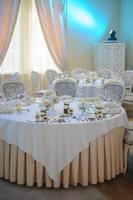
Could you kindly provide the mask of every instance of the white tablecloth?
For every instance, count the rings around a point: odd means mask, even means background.
[[[100,96],[102,89],[102,87],[100,86],[89,84],[81,84],[83,85],[78,85],[77,89],[76,96],[80,96],[81,95],[83,97],[96,97]]]
[[[93,81],[89,83],[85,83],[87,82],[85,80],[81,80],[78,85],[77,88],[76,96],[79,97],[77,96],[88,97],[97,97],[101,95],[102,89],[102,83],[101,81],[103,80],[98,79],[100,80],[96,80],[94,83]]]
[[[68,164],[73,160],[76,155],[88,146],[90,142],[99,136],[106,133],[110,130],[114,129],[114,128],[123,126],[127,125],[127,117],[125,111],[122,109],[121,113],[109,119],[106,119],[95,122],[85,122],[61,123],[63,124],[55,123],[52,124],[43,122],[32,122],[35,116],[35,112],[39,111],[38,104],[34,104],[30,106],[29,105],[30,111],[24,111],[21,113],[15,113],[3,115],[0,115],[0,139],[6,141],[7,143],[17,145],[19,149],[25,152],[30,154],[35,160],[39,162],[46,167],[48,173],[51,178],[56,181],[58,177],[59,172]],[[60,109],[62,104],[56,105],[56,109]]]

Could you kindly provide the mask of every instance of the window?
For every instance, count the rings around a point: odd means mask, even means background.
[[[19,13],[18,17],[14,31],[14,33],[11,41],[10,44],[9,48],[2,64],[0,67],[0,72],[3,73],[9,73],[18,72],[16,71],[20,72],[20,68],[19,67],[21,64],[21,47],[20,49],[21,41],[21,34],[20,19],[20,15]]]
[[[59,71],[54,62],[50,54],[42,32],[38,16],[35,3],[34,0],[28,0],[30,1],[24,0],[26,1],[21,1],[21,4],[13,36],[8,50],[4,60],[0,68],[0,72],[3,73],[12,73],[16,72],[23,73],[27,73],[33,70],[38,72],[43,73],[48,69],[54,69],[58,71]]]

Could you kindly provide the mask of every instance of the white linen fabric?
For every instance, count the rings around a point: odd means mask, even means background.
[[[48,89],[53,89],[53,82],[57,77],[57,72],[54,70],[52,69],[50,69],[46,71],[46,75],[48,82]]]
[[[76,96],[77,97],[81,97],[79,96],[86,97],[97,97],[101,95],[102,91],[102,86],[101,82],[96,81],[95,83],[79,83],[77,87]]]
[[[124,97],[123,101],[125,104],[125,102],[129,103],[133,103],[133,92],[131,93],[127,93]]]
[[[106,68],[102,68],[104,69],[100,69],[97,73],[98,73],[98,76],[99,78],[110,79],[112,78],[112,71]]]
[[[95,79],[95,75],[96,76],[94,73],[94,80],[92,76],[92,79],[90,79],[90,82],[86,82],[88,81],[84,79],[79,81],[79,84],[77,86],[76,97],[80,97],[80,95],[83,97],[99,97],[97,96],[102,97],[104,95],[103,92],[103,85],[108,84],[114,82],[114,79],[105,79],[101,78]],[[121,83],[120,81],[119,84]]]
[[[57,95],[60,96],[68,95],[74,97],[75,97],[76,92],[77,88],[77,84],[76,81],[70,78],[66,78],[68,79],[60,79],[55,81],[54,84],[54,89]]]
[[[58,176],[62,169],[73,160],[76,155],[84,149],[89,146],[89,143],[101,135],[105,134],[109,131],[117,127],[126,126],[127,124],[127,117],[125,111],[121,107],[121,113],[118,114],[110,118],[101,120],[94,122],[77,122],[59,123],[35,122],[35,113],[39,111],[39,106],[35,103],[28,107],[30,111],[26,110],[20,113],[15,113],[3,115],[0,115],[0,139],[6,141],[7,143],[16,145],[24,152],[28,153],[37,161],[46,167],[48,173],[51,178],[56,181],[58,180]],[[58,113],[62,113],[62,104],[61,102],[55,106],[55,116],[58,109]],[[77,105],[75,101],[71,104],[76,113],[77,111]]]
[[[41,90],[41,81],[40,74],[38,72],[34,71],[32,71],[31,74],[32,83],[34,90],[35,96],[38,97],[42,97],[45,91],[46,90]]]
[[[23,83],[19,82],[16,82],[13,81],[9,82],[3,83],[2,87],[2,91],[5,98],[12,100],[13,99],[20,98],[22,96],[23,98],[26,94],[26,91]]]
[[[71,72],[72,77],[76,79],[77,80],[81,80],[81,79],[86,77],[87,73],[87,70],[83,68],[75,68],[77,69],[73,69]]]
[[[14,81],[20,81],[20,74],[17,72],[16,72],[12,74],[11,80]]]
[[[39,91],[41,87],[40,80],[40,76],[38,72],[34,71],[32,71],[31,74],[32,83],[34,87],[35,91],[35,92]]]
[[[123,83],[121,82],[120,82],[113,81],[109,83],[105,83],[103,87],[103,94],[105,99],[111,101],[109,100],[114,101],[122,102],[125,92],[125,87]]]
[[[77,69],[73,69],[71,73],[73,77],[75,74],[84,74],[82,73],[87,74],[87,70],[83,68],[75,68]]]
[[[133,82],[132,80],[131,89],[130,87],[130,92],[133,93]]]
[[[123,79],[126,89],[130,89],[133,79],[133,70],[126,70],[128,71],[124,71],[123,74]]]

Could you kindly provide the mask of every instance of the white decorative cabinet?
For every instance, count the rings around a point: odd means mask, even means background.
[[[94,70],[98,70],[103,68],[107,68],[111,70],[118,75],[121,75],[125,68],[125,44],[123,43],[116,42],[110,43],[108,42],[106,43],[102,42],[104,43],[99,43],[94,45],[93,54],[93,68]]]

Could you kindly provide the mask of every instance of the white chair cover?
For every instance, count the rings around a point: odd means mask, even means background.
[[[133,91],[132,93],[128,93],[124,96],[123,103],[131,103],[133,106]]]
[[[14,81],[10,82],[3,83],[2,87],[2,91],[5,98],[11,100],[19,98],[23,98],[26,94],[26,91],[24,86],[23,83],[19,82],[12,82]]]
[[[0,73],[0,99],[2,96],[2,75]]]
[[[73,69],[71,72],[72,77],[76,77],[75,76],[77,77],[77,75],[84,74],[86,75],[87,74],[87,70],[83,68],[75,68],[77,69]]]
[[[133,118],[133,82],[132,82],[130,90],[128,90],[130,89],[126,90],[125,95],[123,99],[123,106],[125,109],[127,113],[127,115],[129,118]]]
[[[41,86],[40,77],[39,73],[35,71],[32,71],[31,74],[32,82],[34,89],[36,98],[37,97],[42,97],[44,93],[45,90],[41,90]]]
[[[20,74],[17,72],[13,73],[13,74],[11,78],[12,81],[20,81]]]
[[[57,96],[61,96],[68,95],[74,97],[75,97],[76,92],[77,88],[77,84],[76,81],[75,81],[71,79],[66,79],[62,80],[57,80],[54,84],[54,89],[57,95]]]
[[[133,93],[133,81],[132,81],[130,89],[130,92]]]
[[[57,72],[55,70],[51,69],[50,69],[46,71],[46,75],[48,82],[48,88],[51,89],[52,89],[53,85],[53,81],[55,80],[57,76]]]
[[[128,81],[125,83],[127,83],[126,87],[126,91],[123,101],[124,104],[128,104],[131,103],[129,104],[133,106],[133,81],[130,83],[131,79],[130,78],[132,77],[128,78],[130,79],[129,82],[129,83],[128,85]],[[129,84],[130,86],[130,87],[129,89]],[[127,74],[126,72],[125,74]],[[132,75],[133,75],[133,74],[132,73]]]
[[[38,72],[34,71],[32,71],[31,74],[32,83],[35,91],[36,92],[40,90],[40,77]]]
[[[97,72],[99,78],[110,79],[111,79],[113,75],[111,70],[107,69],[108,68],[104,68],[100,70]]]
[[[123,83],[121,82],[117,82],[113,81],[115,82],[106,83],[104,84],[103,89],[103,95],[105,100],[111,101],[122,102],[125,92],[125,87]]]
[[[128,71],[124,71],[123,74],[123,80],[125,84],[126,89],[130,89],[131,87],[131,85],[133,81],[133,70],[126,70]]]
[[[48,99],[53,96],[56,96],[56,92],[53,90],[45,90],[43,96],[43,100]]]
[[[62,101],[67,100],[72,100],[72,96],[66,95],[63,96],[62,97],[61,95],[60,100],[64,100]]]

